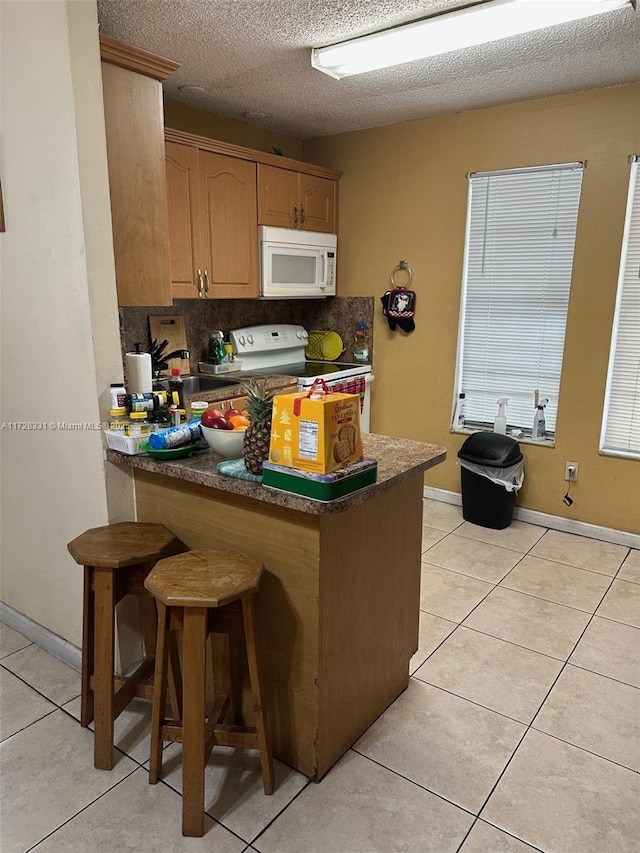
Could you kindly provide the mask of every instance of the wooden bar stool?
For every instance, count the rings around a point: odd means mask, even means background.
[[[254,596],[258,589],[263,566],[256,560],[235,552],[207,551],[192,551],[158,562],[145,581],[145,586],[156,598],[158,613],[157,646],[152,721],[149,781],[153,784],[157,782],[161,772],[163,740],[183,743],[183,812],[182,831],[184,836],[202,836],[204,831],[204,770],[213,747],[217,745],[259,749],[265,795],[273,793],[274,775],[268,727],[262,703],[255,629]],[[228,693],[216,695],[213,709],[207,718],[205,710],[207,639],[210,633],[240,634],[244,637],[255,718],[253,727],[224,723],[231,702]],[[170,631],[183,630],[183,712],[181,721],[164,719],[167,666],[167,637]],[[213,684],[217,694],[220,684]]]
[[[109,770],[113,767],[114,721],[134,696],[153,697],[153,689],[149,681],[153,673],[156,636],[156,616],[154,602],[144,586],[144,580],[158,560],[185,550],[178,538],[162,524],[123,522],[87,530],[69,543],[67,548],[76,562],[84,567],[81,691],[81,726],[86,727],[95,718],[94,762],[95,768]],[[141,613],[145,646],[145,658],[134,674],[127,678],[114,675],[115,609],[118,602],[127,594],[141,595]],[[179,707],[181,698],[175,687],[172,692],[172,705]]]

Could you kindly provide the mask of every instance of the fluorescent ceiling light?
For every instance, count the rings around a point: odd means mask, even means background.
[[[329,46],[312,49],[311,66],[337,79],[495,41],[502,39],[631,6],[633,0],[491,0],[483,3]]]

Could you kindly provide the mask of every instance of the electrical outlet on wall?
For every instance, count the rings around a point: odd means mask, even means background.
[[[564,477],[565,481],[574,482],[578,482],[578,476],[579,462],[567,461],[565,464],[565,470]]]

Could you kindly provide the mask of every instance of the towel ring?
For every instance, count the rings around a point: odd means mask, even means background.
[[[401,260],[393,269],[390,276],[390,281],[392,288],[402,288],[406,289],[412,282],[412,271],[406,260]],[[408,279],[404,285],[400,285],[396,283],[395,278],[396,272],[403,271],[407,273]]]

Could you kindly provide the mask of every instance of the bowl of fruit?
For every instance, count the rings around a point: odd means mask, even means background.
[[[242,458],[244,433],[250,423],[246,415],[236,409],[230,408],[224,411],[214,408],[207,408],[201,415],[201,431],[206,442],[215,452],[227,459]]]

